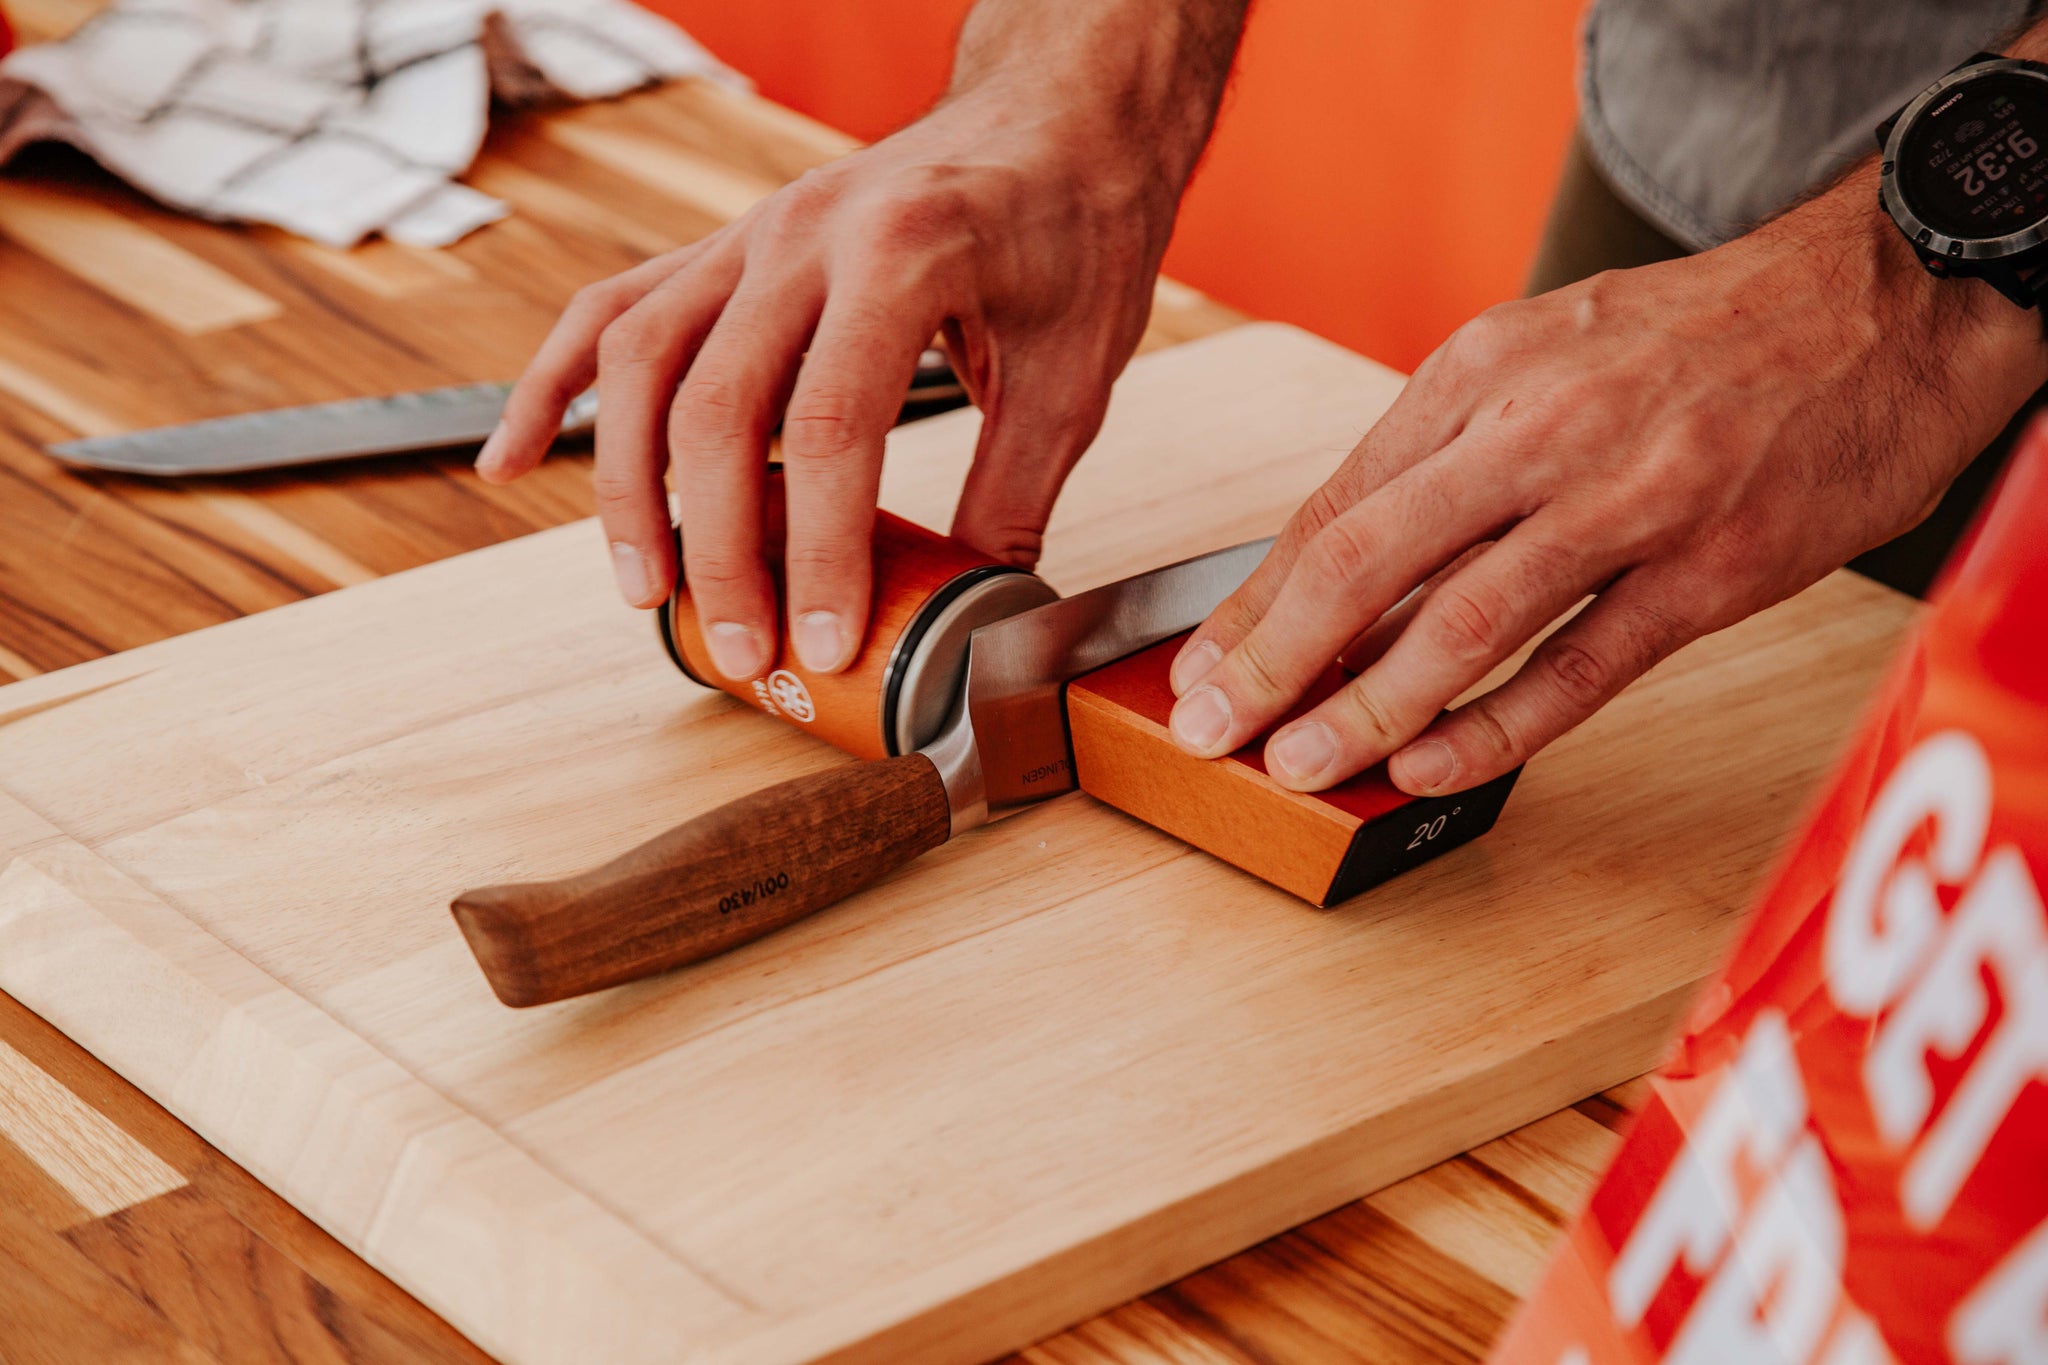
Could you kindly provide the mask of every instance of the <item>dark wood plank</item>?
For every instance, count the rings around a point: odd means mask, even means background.
[[[225,1365],[349,1365],[373,1361],[484,1362],[489,1358],[445,1325],[423,1313],[397,1317],[355,1304],[315,1277],[207,1195],[189,1186],[65,1231],[65,1239],[106,1274],[167,1320],[179,1333]]]
[[[88,1361],[98,1365],[165,1365],[213,1365],[213,1357],[183,1336],[164,1317],[104,1273],[60,1235],[36,1223],[25,1210],[0,1201],[0,1361],[10,1365],[64,1365]]]

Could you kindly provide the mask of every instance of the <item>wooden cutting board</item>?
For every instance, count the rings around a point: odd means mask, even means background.
[[[457,936],[445,904],[463,886],[568,873],[741,792],[842,758],[817,743],[674,672],[645,617],[616,606],[594,526],[560,529],[0,689],[0,981],[491,1351],[511,1362],[973,1360],[1016,1346],[1645,1069],[1728,932],[1911,616],[1904,599],[1845,575],[1680,655],[1534,763],[1492,835],[1337,911],[1318,911],[1079,795],[962,837],[846,905],[745,950],[666,978],[523,1013],[498,1006]],[[1300,332],[1259,325],[1137,363],[1055,517],[1043,571],[1068,591],[1276,528],[1398,391],[1398,376]],[[959,414],[901,430],[892,442],[885,504],[942,526],[973,445],[975,417]]]

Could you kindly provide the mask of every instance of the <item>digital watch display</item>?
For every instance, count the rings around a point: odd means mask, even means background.
[[[2035,286],[2048,238],[2048,67],[2016,59],[1980,54],[1935,83],[1880,128],[1882,202],[1928,269],[1938,274],[1982,277],[2022,306],[2037,306]]]

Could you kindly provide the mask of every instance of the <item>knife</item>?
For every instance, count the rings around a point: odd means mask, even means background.
[[[128,433],[68,441],[45,447],[50,456],[67,464],[135,475],[172,477],[222,475],[481,443],[496,426],[512,386],[504,383],[479,383],[379,397],[354,399],[250,413]],[[922,355],[905,401],[905,416],[924,415],[966,401],[943,351],[933,348]],[[597,417],[597,393],[590,389],[571,402],[565,411],[559,434],[573,437],[593,430]]]
[[[1197,625],[1248,577],[1273,542],[1268,537],[1092,589],[981,627],[970,636],[964,679],[945,726],[932,742],[915,753],[832,768],[763,789],[706,813],[589,872],[562,881],[498,885],[465,892],[452,903],[453,915],[497,996],[507,1005],[522,1007],[568,998],[678,967],[742,945],[835,903],[919,855],[993,818],[1076,788],[1063,693],[1066,682]]]
[[[511,387],[508,383],[482,383],[373,398],[362,398],[238,415],[142,431],[70,441],[47,447],[47,453],[63,463],[135,475],[180,476],[220,475],[481,443],[496,425]],[[562,435],[589,432],[596,420],[596,391],[588,391],[571,402],[563,417]]]

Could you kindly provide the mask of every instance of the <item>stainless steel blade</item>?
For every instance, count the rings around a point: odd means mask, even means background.
[[[510,385],[477,384],[252,413],[130,433],[66,442],[48,447],[49,455],[68,464],[148,476],[216,475],[439,448],[481,442],[498,422]],[[564,415],[563,433],[587,430],[595,419],[595,391],[576,398]]]
[[[1076,786],[1063,697],[1064,683],[1197,625],[1248,577],[1273,544],[1271,537],[1214,552],[1093,589],[979,628],[971,637],[964,699],[991,813],[1071,790]]]

